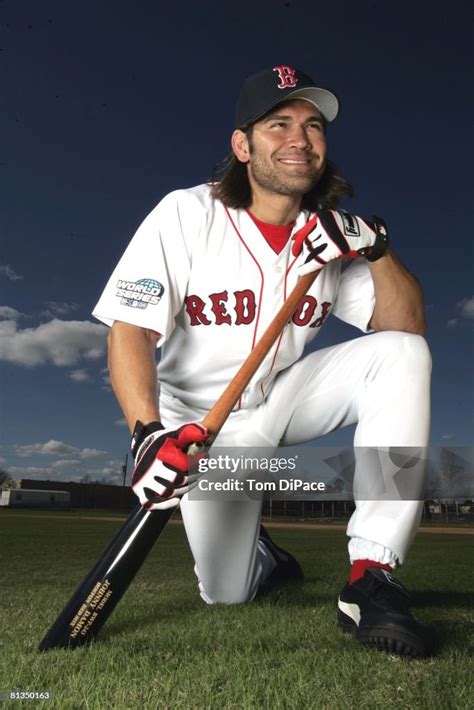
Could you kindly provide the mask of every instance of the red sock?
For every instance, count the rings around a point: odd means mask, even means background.
[[[355,560],[352,564],[350,572],[349,584],[353,583],[364,576],[366,569],[370,567],[376,567],[381,568],[391,573],[392,569],[390,565],[381,563],[366,559],[358,559],[360,560]]]

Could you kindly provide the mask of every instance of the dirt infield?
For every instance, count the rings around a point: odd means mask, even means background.
[[[86,521],[96,521],[125,522],[126,516],[104,516],[82,515],[68,515],[52,513],[38,516],[34,513],[30,513],[8,510],[7,515],[11,516],[34,517],[62,519],[69,520],[77,519]],[[331,523],[283,522],[277,522],[265,520],[265,526],[269,528],[284,528],[314,530],[334,530],[345,531],[347,524]],[[418,532],[432,534],[449,534],[474,535],[474,527],[440,526],[434,526],[420,527]],[[171,520],[168,524],[180,525],[184,524],[178,519],[176,520]]]
[[[342,524],[335,524],[289,523],[265,522],[265,526],[269,528],[282,528],[289,527],[293,529],[333,530],[345,530],[347,526]],[[420,527],[418,532],[423,533],[461,534],[474,535],[474,528],[464,527],[447,526],[445,527],[440,526],[438,527]]]

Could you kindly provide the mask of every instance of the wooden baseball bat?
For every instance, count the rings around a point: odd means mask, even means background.
[[[72,648],[86,644],[95,638],[130,584],[176,509],[148,511],[139,504],[129,516],[91,570],[80,584],[39,645],[40,652],[56,648]],[[216,437],[240,397],[294,312],[298,304],[310,287],[319,272],[313,272],[301,277],[277,314],[234,377],[202,422],[210,431],[209,446]]]

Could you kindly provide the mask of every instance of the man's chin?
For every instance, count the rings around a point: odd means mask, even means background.
[[[318,171],[316,175],[313,171],[310,175],[306,170],[299,175],[294,172],[290,175],[279,172],[258,173],[256,170],[253,174],[253,178],[256,184],[262,189],[271,193],[291,197],[301,197],[311,191],[317,183],[321,175]]]
[[[283,195],[294,197],[302,197],[313,189],[318,182],[318,178],[310,178],[306,177],[304,178],[296,179],[286,182],[280,182],[280,184],[275,186],[275,191]]]

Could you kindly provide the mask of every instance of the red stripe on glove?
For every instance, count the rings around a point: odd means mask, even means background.
[[[189,459],[186,450],[191,443],[204,443],[209,436],[208,428],[193,423],[185,426],[178,430],[178,435],[176,438],[170,437],[165,439],[157,454],[156,458],[161,461],[184,473],[188,472],[189,464]]]

